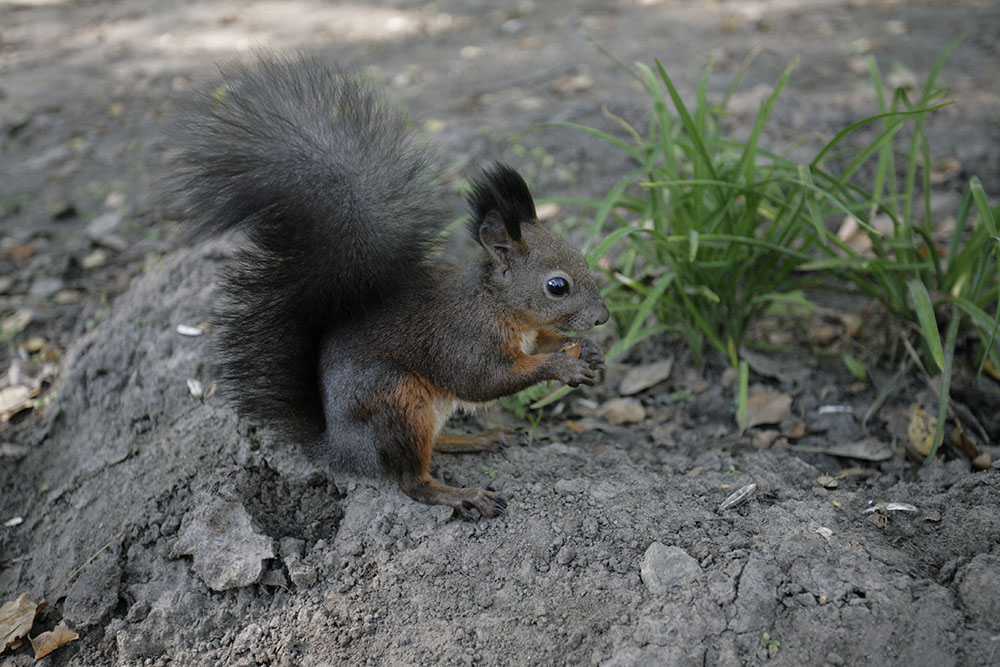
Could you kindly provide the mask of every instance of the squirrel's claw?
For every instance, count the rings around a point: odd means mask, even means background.
[[[474,520],[470,510],[474,509],[478,511],[481,518],[490,518],[506,514],[507,500],[497,492],[487,489],[476,489],[477,493],[473,498],[461,501],[453,505],[456,515],[464,520]]]

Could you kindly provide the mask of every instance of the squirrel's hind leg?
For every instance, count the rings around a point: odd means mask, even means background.
[[[528,436],[522,431],[511,431],[499,427],[487,432],[478,434],[442,434],[437,436],[434,443],[434,451],[451,454],[471,453],[496,451],[505,447],[525,442]]]
[[[415,500],[427,504],[437,504],[451,506],[461,518],[469,519],[471,510],[475,508],[484,519],[505,513],[507,503],[505,499],[494,491],[480,488],[459,488],[446,485],[433,478],[429,473],[431,455],[434,450],[440,415],[435,411],[435,397],[432,388],[410,375],[403,380],[390,398],[391,408],[382,413],[386,420],[384,432],[392,434],[378,445],[383,470],[397,478],[401,490]]]
[[[399,485],[402,491],[418,502],[451,506],[459,516],[465,519],[473,518],[469,511],[476,509],[482,517],[489,518],[506,513],[507,502],[501,495],[492,490],[470,487],[466,488],[450,487],[435,479],[427,471],[416,475],[402,475],[399,479]]]

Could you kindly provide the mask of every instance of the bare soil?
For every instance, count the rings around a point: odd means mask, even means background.
[[[47,658],[55,665],[601,664],[606,665],[996,665],[1000,658],[1000,468],[976,471],[954,450],[920,470],[909,457],[897,421],[912,404],[933,410],[933,394],[915,373],[869,421],[863,418],[887,372],[859,385],[838,360],[786,337],[783,352],[757,351],[753,385],[792,396],[792,416],[741,436],[733,422],[733,385],[716,359],[699,368],[675,340],[651,340],[609,371],[601,386],[574,394],[533,429],[497,409],[452,426],[464,431],[504,423],[530,430],[531,440],[490,454],[437,459],[437,474],[451,484],[494,486],[511,500],[507,516],[477,523],[453,520],[448,510],[415,504],[390,484],[315,467],[293,446],[238,422],[222,396],[193,399],[188,380],[212,385],[211,335],[181,336],[176,327],[209,321],[215,273],[231,251],[224,244],[185,248],[177,241],[178,213],[160,198],[168,122],[177,99],[221,63],[258,46],[331,50],[383,80],[440,148],[445,177],[456,183],[488,160],[507,160],[527,173],[537,196],[596,196],[630,167],[624,158],[582,134],[550,128],[510,143],[508,138],[542,122],[566,120],[619,131],[604,109],[641,126],[649,101],[590,40],[627,62],[660,60],[688,94],[708,61],[716,63],[709,90],[722,92],[747,54],[758,54],[732,105],[731,131],[745,134],[761,98],[794,57],[801,60],[764,141],[779,148],[804,137],[803,155],[846,124],[877,111],[860,58],[871,52],[886,72],[925,74],[946,45],[962,36],[941,76],[957,103],[934,114],[929,124],[934,157],[955,160],[934,195],[944,216],[970,175],[978,173],[988,193],[1000,193],[1000,6],[995,2],[790,1],[774,2],[373,2],[78,2],[0,1],[0,319],[27,312],[31,320],[5,343],[39,338],[63,355],[49,406],[20,413],[0,430],[0,602],[24,593],[48,601],[31,634],[66,620],[81,636]],[[621,424],[611,404],[629,367],[673,357],[671,377],[634,397],[643,410]],[[994,462],[1000,453],[996,385],[966,378],[960,398],[982,422]],[[813,452],[874,437],[891,451],[887,459],[872,461]],[[23,646],[0,655],[3,667],[34,662]],[[729,495],[752,482],[756,492],[732,509],[720,507]],[[784,436],[765,448],[760,433],[769,427]],[[15,362],[12,345],[0,353],[5,368]],[[907,503],[912,509],[891,511],[879,503]],[[845,312],[878,313],[850,302]]]

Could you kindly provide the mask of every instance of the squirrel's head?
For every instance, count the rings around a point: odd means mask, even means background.
[[[471,211],[469,230],[485,252],[491,287],[517,318],[531,328],[542,328],[564,333],[582,331],[606,322],[610,316],[584,258],[562,239],[553,234],[538,221],[532,197],[522,177],[512,168],[497,162],[475,180],[469,200]]]

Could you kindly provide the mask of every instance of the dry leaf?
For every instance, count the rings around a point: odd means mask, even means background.
[[[67,627],[65,621],[61,621],[53,630],[41,633],[37,637],[30,639],[31,645],[35,652],[35,660],[38,660],[46,656],[59,647],[71,641],[78,639],[78,635]]]
[[[32,398],[33,391],[28,387],[21,385],[17,385],[4,388],[0,392],[0,423],[6,422],[17,413],[25,409],[31,409],[34,405]]]
[[[665,380],[669,377],[672,369],[673,357],[659,361],[630,368],[623,378],[619,388],[620,395],[627,396],[633,395],[652,387]]]
[[[752,444],[756,450],[763,450],[769,448],[781,434],[776,430],[770,429],[760,431],[754,434],[752,440]]]
[[[600,410],[599,415],[609,422],[616,425],[642,422],[646,416],[646,411],[644,407],[638,400],[629,398],[623,399],[613,399],[605,403]]]
[[[804,437],[806,434],[806,425],[804,421],[800,420],[797,420],[792,423],[790,427],[784,435],[791,439],[798,439]]]
[[[28,598],[27,594],[22,593],[16,600],[4,602],[0,609],[0,654],[11,647],[18,645],[20,639],[28,634],[32,625],[35,615],[42,605],[37,605]]]
[[[839,482],[833,477],[829,475],[822,475],[815,480],[816,483],[821,486],[828,489],[833,489],[839,487]]]
[[[951,440],[953,444],[963,451],[963,453],[971,459],[975,459],[979,455],[979,451],[974,441],[964,430],[960,425],[953,430]]]
[[[790,417],[792,397],[787,394],[769,391],[764,391],[750,395],[747,400],[746,423],[746,428],[750,428],[758,425],[778,423]]]
[[[908,427],[908,435],[909,441],[916,451],[922,456],[927,456],[932,449],[935,431],[937,427],[937,418],[931,415],[918,406],[912,406],[910,419]]]
[[[807,335],[810,340],[820,345],[826,345],[832,342],[837,338],[838,334],[837,330],[824,324],[812,324],[807,331]]]
[[[793,451],[812,453],[818,453],[847,458],[852,458],[871,461],[882,461],[891,458],[893,454],[892,449],[877,439],[872,437],[846,444],[837,444],[820,447],[797,445],[787,447]]]

